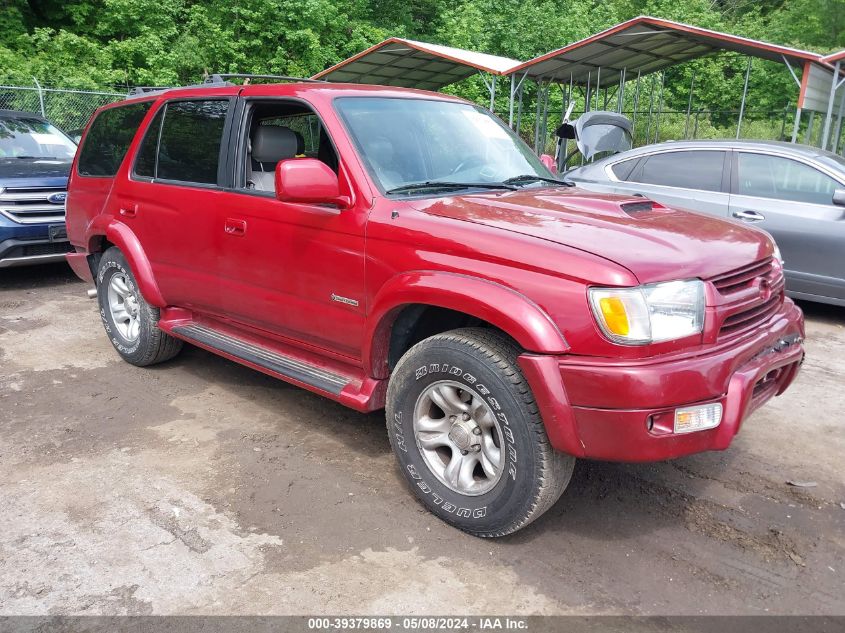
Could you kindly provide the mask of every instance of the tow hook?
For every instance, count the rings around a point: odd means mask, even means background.
[[[87,295],[89,299],[96,299],[97,297],[98,292],[96,287],[93,288],[88,290],[87,291]]]

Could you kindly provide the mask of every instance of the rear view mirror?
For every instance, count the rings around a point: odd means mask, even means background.
[[[833,196],[832,201],[834,205],[845,206],[845,189],[835,189]]]
[[[281,201],[308,204],[328,204],[343,208],[350,205],[349,197],[341,195],[337,174],[323,162],[313,158],[294,158],[280,161],[276,166],[275,175],[275,186],[276,198]]]

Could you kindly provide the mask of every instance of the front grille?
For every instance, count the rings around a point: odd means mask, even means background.
[[[2,254],[3,259],[15,259],[40,256],[64,254],[72,251],[74,247],[68,242],[63,242],[17,245],[9,249]]]
[[[784,280],[782,270],[771,257],[763,260],[718,276],[710,280],[721,297],[717,302],[720,307],[718,311],[721,319],[718,335],[719,339],[740,335],[769,320],[782,306],[784,299]]]
[[[55,222],[62,222],[65,218],[65,202],[53,203],[47,199],[55,194],[67,193],[64,188],[46,187],[34,187],[32,188],[7,188],[0,193],[0,213],[13,221],[24,224],[29,224]]]
[[[757,277],[763,277],[771,274],[773,269],[773,259],[769,258],[746,267],[732,271],[711,280],[713,284],[720,293],[724,295],[730,294],[751,286]]]
[[[720,336],[728,336],[742,332],[757,324],[767,320],[778,310],[783,300],[782,292],[772,296],[765,302],[734,314],[725,319],[720,330]]]

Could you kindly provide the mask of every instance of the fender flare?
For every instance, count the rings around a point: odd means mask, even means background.
[[[567,353],[569,347],[562,333],[546,312],[530,299],[513,289],[493,281],[459,273],[435,271],[413,271],[396,276],[383,285],[374,298],[365,329],[365,341],[370,341],[363,358],[365,370],[373,377],[386,378],[388,374],[388,352],[392,325],[401,310],[409,304],[419,304],[449,309],[470,315],[492,324],[516,340],[521,347],[530,352],[554,354]]]
[[[143,298],[150,304],[156,307],[162,308],[167,306],[154,277],[152,267],[137,237],[128,225],[111,219],[99,225],[92,225],[88,243],[96,236],[103,236],[121,251],[129,264]]]

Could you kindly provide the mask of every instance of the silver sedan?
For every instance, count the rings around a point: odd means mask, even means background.
[[[643,147],[611,156],[569,172],[566,176],[590,191],[642,195],[665,205],[728,218],[764,229],[775,238],[784,260],[788,294],[797,298],[845,306],[845,158],[813,147],[778,142],[756,141],[672,141]]]

